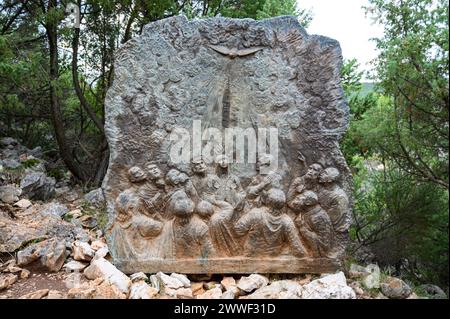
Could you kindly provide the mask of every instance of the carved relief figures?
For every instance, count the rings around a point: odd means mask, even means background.
[[[109,219],[105,233],[114,264],[124,272],[244,273],[261,272],[322,272],[333,271],[340,267],[351,221],[351,175],[338,145],[348,126],[349,111],[340,82],[341,50],[337,41],[325,37],[308,35],[294,17],[280,17],[260,21],[217,17],[190,21],[181,15],[151,23],[143,28],[141,35],[128,41],[115,55],[114,80],[105,99],[105,132],[110,150],[109,168],[102,186],[106,199]]]
[[[210,169],[200,158],[192,161],[192,176],[171,168],[163,179],[161,170],[154,164],[146,165],[147,173],[138,167],[131,167],[128,171],[130,186],[116,198],[117,220],[119,227],[125,232],[120,241],[125,245],[123,249],[138,255],[165,258],[200,258],[246,256],[244,257],[291,255],[297,257],[329,257],[333,249],[333,233],[345,231],[349,222],[347,216],[349,202],[345,193],[338,185],[339,171],[332,167],[324,169],[320,164],[311,164],[305,174],[293,180],[288,190],[288,204],[284,191],[273,186],[281,187],[279,174],[272,171],[264,175],[255,175],[246,188],[242,188],[239,178],[228,172],[227,158],[220,155]],[[260,198],[257,204],[240,205],[256,197]],[[271,156],[262,156],[262,165],[266,164]],[[288,214],[288,209],[294,213],[295,219]]]
[[[279,189],[272,188],[265,195],[264,205],[259,208],[253,208],[238,221],[235,226],[235,230],[238,235],[248,235],[244,245],[244,254],[247,256],[273,256],[279,255],[287,242],[293,255],[302,257],[307,254],[299,238],[298,233],[291,218],[284,213],[283,210],[285,203],[285,194]]]

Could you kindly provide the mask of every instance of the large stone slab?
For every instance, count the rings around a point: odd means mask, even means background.
[[[348,108],[340,85],[341,51],[337,41],[322,36],[308,35],[294,17],[281,17],[265,20],[213,18],[189,21],[182,15],[146,25],[141,36],[127,42],[116,54],[114,82],[107,95],[105,128],[111,151],[110,164],[103,186],[109,217],[107,234],[108,246],[116,266],[126,273],[144,272],[213,273],[272,273],[331,272],[339,268],[351,220],[351,175],[339,148],[339,142],[348,125]]]

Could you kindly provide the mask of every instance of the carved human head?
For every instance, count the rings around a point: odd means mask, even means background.
[[[318,197],[316,193],[312,191],[306,191],[300,195],[301,197],[300,202],[301,200],[302,206],[312,206],[317,204],[318,202]]]
[[[212,204],[210,202],[202,200],[202,201],[199,202],[196,207],[196,213],[201,217],[205,219],[207,219],[213,215],[214,213],[214,208]]]
[[[181,198],[173,203],[172,208],[174,216],[184,219],[189,218],[191,217],[194,211],[194,204],[192,200],[186,197],[182,198]]]
[[[118,218],[124,220],[129,218],[127,217],[131,217],[131,211],[132,211],[138,208],[139,204],[139,200],[132,191],[127,190],[121,193],[120,193],[116,199],[115,204],[116,209],[119,215]]]
[[[336,182],[339,178],[340,174],[338,170],[337,169],[333,167],[329,167],[322,171],[319,176],[319,183],[331,183]]]
[[[221,154],[216,157],[215,162],[222,168],[227,168],[229,164],[229,159],[227,155]]]
[[[285,194],[282,190],[274,188],[271,188],[265,195],[265,204],[270,207],[277,209],[280,209],[284,207],[286,200]]]
[[[131,167],[128,171],[128,175],[130,182],[135,183],[141,182],[145,180],[147,177],[145,173],[140,167],[134,166],[135,167]]]
[[[305,177],[311,180],[313,180],[317,179],[319,175],[322,170],[323,169],[321,165],[317,163],[310,165],[306,174],[305,173]]]
[[[199,174],[203,174],[206,172],[207,168],[206,164],[205,163],[202,158],[194,158],[192,161],[192,169],[194,173]]]
[[[180,174],[178,176],[179,181],[183,184],[187,182],[189,180],[189,176],[186,174],[182,172],[180,172]]]
[[[272,167],[271,169],[272,163],[274,163],[274,159],[273,155],[269,154],[260,154],[257,161],[256,166],[256,170],[261,174],[266,174],[270,173],[273,169]]]
[[[158,179],[162,177],[162,173],[158,166],[155,164],[148,164],[146,168],[148,174],[151,179]]]
[[[180,176],[180,171],[179,171],[176,169],[171,169],[166,175],[167,182],[171,185],[178,185],[181,181],[179,174]]]

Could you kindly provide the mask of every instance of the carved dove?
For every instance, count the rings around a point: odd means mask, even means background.
[[[262,47],[258,47],[242,49],[233,48],[231,49],[228,48],[223,46],[213,45],[208,45],[210,48],[219,53],[223,55],[225,55],[233,59],[236,57],[241,57],[256,53],[258,51],[263,49]]]

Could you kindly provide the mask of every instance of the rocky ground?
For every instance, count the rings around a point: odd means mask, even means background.
[[[418,295],[404,280],[385,275],[376,264],[371,264],[365,267],[353,263],[345,271],[333,274],[311,275],[276,275],[272,274],[228,275],[191,275],[158,273],[154,274],[137,273],[127,276],[112,264],[102,230],[105,224],[104,198],[100,189],[85,193],[79,188],[70,186],[69,180],[57,181],[48,175],[48,168],[40,149],[29,150],[10,138],[2,138],[0,142],[0,299],[20,298],[25,299],[94,299],[98,298],[159,299],[175,298],[186,299],[259,299],[263,298],[304,299],[382,299],[386,298],[403,299],[426,298]],[[427,298],[447,298],[446,293],[434,285],[422,285],[421,290]]]

